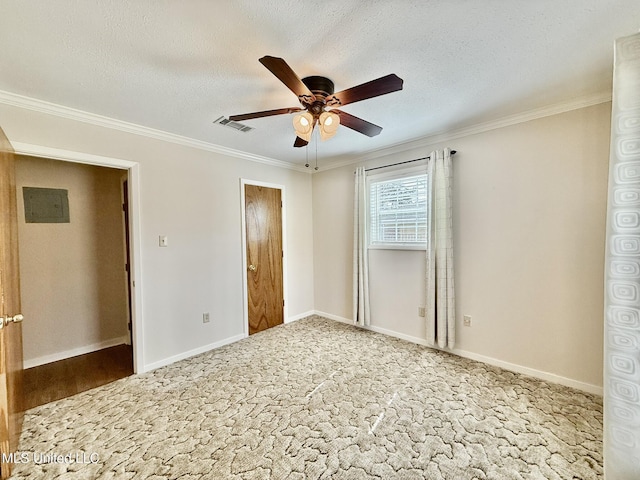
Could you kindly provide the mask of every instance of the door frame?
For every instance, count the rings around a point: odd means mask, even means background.
[[[127,344],[133,346],[133,292],[131,287],[132,281],[131,265],[132,261],[131,256],[130,221],[129,217],[131,213],[131,209],[129,203],[129,176],[127,172],[127,176],[122,176],[120,180],[123,224],[124,232],[124,238],[123,240],[125,252],[124,251],[126,265],[125,272],[125,281],[127,289],[127,328],[128,332],[127,339]]]
[[[128,171],[129,191],[129,202],[130,214],[129,221],[131,266],[131,283],[129,287],[132,293],[131,317],[133,342],[133,369],[135,374],[144,373],[145,369],[144,362],[143,321],[141,292],[142,288],[141,240],[140,223],[140,168],[139,163],[127,160],[53,148],[18,142],[14,142],[10,140],[16,155],[39,157],[48,159],[113,168]]]
[[[283,315],[283,323],[288,323],[288,300],[287,261],[288,255],[286,233],[286,190],[284,185],[277,184],[241,178],[240,183],[241,211],[242,258],[242,275],[243,297],[243,319],[244,323],[243,327],[244,337],[249,337],[248,312],[248,295],[247,272],[247,252],[246,229],[245,185],[249,185],[265,187],[280,190],[281,194],[282,208],[282,238],[283,260],[282,265],[283,273],[283,296],[284,300]]]

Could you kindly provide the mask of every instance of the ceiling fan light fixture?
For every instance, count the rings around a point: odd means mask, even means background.
[[[309,142],[313,128],[313,116],[308,112],[304,112],[293,117],[293,125],[297,136]]]
[[[323,140],[333,137],[340,125],[370,137],[380,134],[383,128],[341,110],[334,109],[331,107],[343,106],[398,91],[403,89],[403,80],[393,73],[338,92],[334,92],[334,83],[328,78],[321,76],[311,76],[300,79],[283,58],[266,55],[258,60],[265,67],[297,97],[300,107],[283,108],[230,116],[229,120],[238,121],[301,112],[293,118],[293,125],[297,136],[292,146],[298,148],[308,145],[317,122],[319,132]]]
[[[326,140],[333,137],[335,135],[340,124],[340,119],[339,115],[331,112],[325,111],[320,115],[319,120],[319,125],[320,133],[322,140]]]

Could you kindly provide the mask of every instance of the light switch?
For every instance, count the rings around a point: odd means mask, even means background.
[[[167,247],[168,245],[168,237],[163,235],[159,236],[159,246],[162,247]]]

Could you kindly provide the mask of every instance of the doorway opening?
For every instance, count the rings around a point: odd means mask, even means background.
[[[30,408],[93,388],[133,373],[133,359],[130,326],[130,283],[128,278],[127,223],[128,215],[123,188],[127,182],[127,172],[119,169],[16,155],[16,186],[18,210],[18,244],[20,255],[23,312],[28,320],[23,326],[25,408]],[[64,215],[56,216],[57,210],[63,210]]]

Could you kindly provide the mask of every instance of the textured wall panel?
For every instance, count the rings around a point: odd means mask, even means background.
[[[605,470],[607,480],[625,480],[640,479],[640,33],[617,40],[615,55],[612,127],[607,228],[606,287],[605,312],[606,320],[604,382],[605,403],[605,423],[604,448]]]

